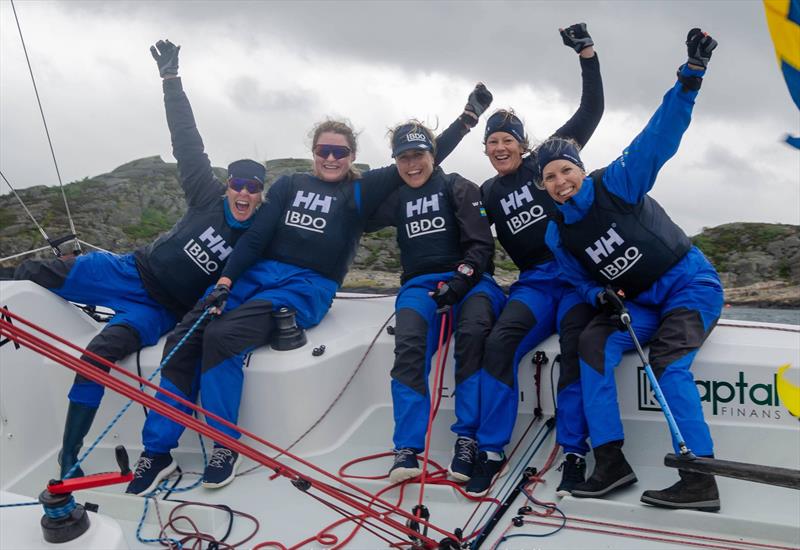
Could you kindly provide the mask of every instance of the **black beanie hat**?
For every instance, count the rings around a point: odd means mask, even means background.
[[[228,167],[228,178],[237,178],[257,180],[263,184],[265,182],[266,174],[265,166],[261,163],[250,159],[242,159],[230,163]]]

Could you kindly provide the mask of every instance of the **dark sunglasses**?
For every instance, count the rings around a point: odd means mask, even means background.
[[[336,160],[340,160],[351,155],[351,150],[348,146],[321,144],[314,147],[314,154],[319,157],[325,159],[332,155]]]
[[[230,188],[236,192],[239,192],[246,188],[248,193],[253,194],[262,192],[264,188],[264,184],[257,180],[241,178],[229,178],[227,183]]]

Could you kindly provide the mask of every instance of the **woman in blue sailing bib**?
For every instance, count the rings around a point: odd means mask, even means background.
[[[649,194],[660,168],[674,155],[689,124],[702,79],[716,42],[698,29],[692,29],[687,37],[688,62],[678,69],[678,81],[665,95],[661,105],[646,126],[615,162],[586,176],[577,148],[571,142],[558,138],[544,143],[538,151],[538,163],[544,188],[559,205],[555,220],[548,223],[546,239],[564,274],[586,300],[602,310],[580,335],[579,352],[584,408],[596,463],[592,476],[572,490],[573,497],[599,497],[636,482],[636,476],[621,451],[624,435],[617,402],[614,371],[625,351],[634,348],[630,335],[620,324],[619,310],[624,297],[638,339],[651,345],[649,359],[686,443],[699,456],[713,456],[713,444],[690,368],[697,351],[717,323],[723,303],[723,290],[715,269]],[[714,476],[679,470],[681,480],[667,489],[645,491],[641,501],[657,506],[718,511],[719,497]]]
[[[479,455],[477,461],[482,471],[497,472],[505,459],[503,452],[511,437],[517,415],[519,389],[517,373],[521,358],[555,332],[559,332],[561,347],[560,371],[557,394],[557,440],[565,453],[558,493],[565,496],[576,483],[584,480],[588,433],[583,416],[577,350],[578,335],[595,313],[594,308],[583,300],[569,283],[559,278],[557,265],[544,240],[548,215],[555,210],[555,204],[545,191],[536,187],[536,152],[526,154],[530,147],[523,123],[512,111],[500,110],[488,119],[485,132],[485,153],[498,174],[481,185],[482,198],[490,223],[494,224],[498,240],[519,270],[519,279],[511,287],[508,302],[487,339],[481,378],[481,427],[477,435]],[[581,147],[589,141],[601,118],[605,106],[598,58],[585,24],[576,24],[560,31],[564,43],[578,53],[582,72],[582,94],[579,108],[567,122],[554,132],[554,136],[574,139]],[[488,488],[490,478],[485,480],[484,487]]]
[[[443,309],[452,308],[452,322],[455,328],[455,422],[451,428],[456,436],[454,456],[449,469],[450,476],[467,483],[467,492],[473,492],[472,479],[476,437],[480,426],[480,373],[484,344],[493,323],[505,303],[505,295],[492,277],[493,269],[494,241],[481,203],[480,190],[476,185],[457,174],[447,174],[435,165],[436,146],[431,131],[419,122],[413,121],[397,126],[391,133],[392,153],[399,173],[405,184],[392,194],[373,219],[374,226],[396,226],[402,266],[402,286],[396,300],[395,359],[391,374],[391,388],[394,407],[394,462],[388,475],[393,484],[421,474],[417,456],[424,448],[431,403],[428,381],[431,362],[437,346]]]
[[[87,345],[87,350],[111,362],[119,361],[145,346],[155,345],[195,303],[219,276],[238,238],[244,233],[261,201],[266,172],[263,164],[246,158],[229,164],[227,181],[223,183],[214,175],[178,72],[178,53],[181,48],[168,41],[160,41],[150,49],[161,75],[166,114],[174,156],[178,162],[178,175],[187,205],[186,214],[166,233],[148,245],[131,253],[120,255],[103,252],[95,252],[80,256],[44,261],[33,260],[22,264],[15,273],[15,278],[31,280],[70,301],[107,307],[115,311],[113,318]],[[62,478],[73,469],[85,437],[91,427],[104,393],[103,387],[77,374],[71,389],[61,449],[58,459]],[[105,366],[85,355],[81,358],[106,371]],[[72,472],[71,477],[83,476],[79,467]]]

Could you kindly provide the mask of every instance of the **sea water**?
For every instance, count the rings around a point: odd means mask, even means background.
[[[773,309],[742,307],[737,307],[733,306],[724,308],[722,312],[722,318],[732,320],[742,320],[800,325],[800,309]]]

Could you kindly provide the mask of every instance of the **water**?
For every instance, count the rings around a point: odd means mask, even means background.
[[[722,318],[732,320],[742,320],[800,325],[800,309],[771,309],[744,307],[725,307],[722,312]]]

